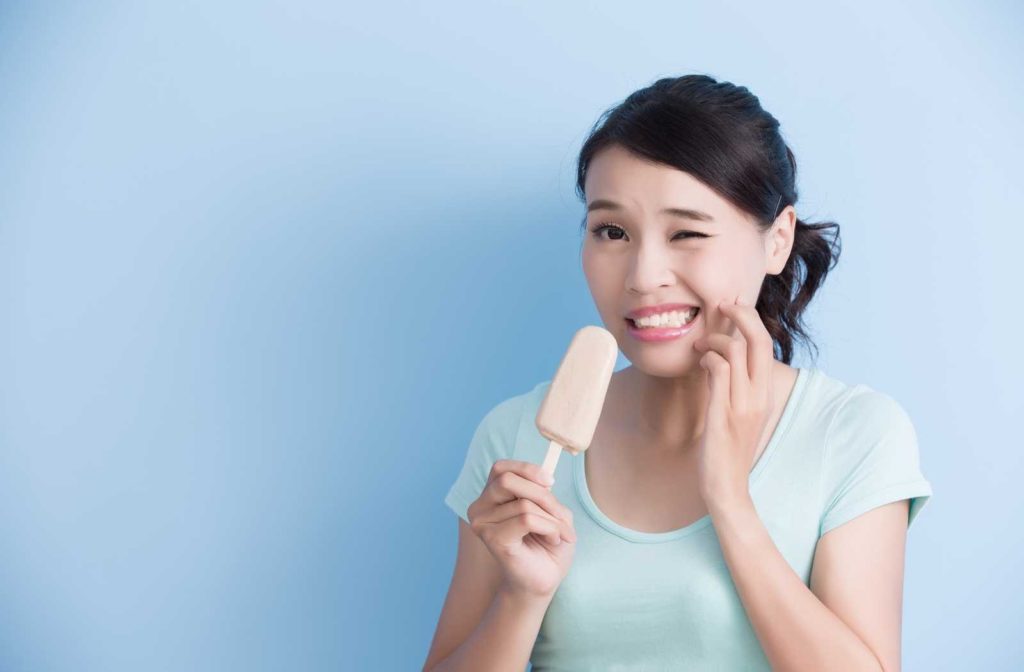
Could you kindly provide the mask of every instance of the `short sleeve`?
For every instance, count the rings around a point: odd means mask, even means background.
[[[909,499],[908,528],[932,495],[932,487],[921,472],[916,431],[909,416],[899,403],[889,396],[866,386],[857,386],[851,396],[838,409],[827,434],[821,487],[823,504],[819,536],[872,509],[892,502]]]
[[[525,395],[520,395],[502,401],[488,411],[478,424],[469,443],[462,469],[443,500],[457,515],[468,523],[467,510],[469,505],[478,498],[486,484],[489,473],[495,461],[502,459],[513,459],[515,442]]]

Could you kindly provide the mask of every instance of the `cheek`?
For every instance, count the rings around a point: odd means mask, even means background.
[[[687,277],[687,282],[702,304],[702,310],[705,320],[704,328],[711,332],[724,333],[729,323],[722,312],[717,309],[719,303],[734,300],[737,295],[746,295],[745,285],[747,281],[742,272],[738,272],[734,269],[742,268],[743,260],[709,255],[698,260],[693,258],[690,266],[691,272]]]
[[[722,300],[731,300],[738,296],[748,296],[751,286],[758,286],[757,264],[747,256],[738,254],[728,255],[720,254],[712,255],[691,258],[688,278],[695,291],[701,291],[704,300],[716,302]]]
[[[735,268],[728,260],[716,257],[706,256],[699,259],[695,257],[689,260],[686,279],[691,288],[701,296],[702,300],[710,302],[721,296],[728,291],[728,287],[736,281],[728,269]]]
[[[581,263],[583,272],[588,285],[591,289],[592,293],[597,293],[600,285],[604,279],[602,273],[595,273],[591,256],[585,250],[582,255]]]
[[[618,281],[616,272],[606,264],[597,264],[584,252],[582,260],[582,269],[590,292],[596,301],[599,309],[603,308],[603,304],[618,298],[615,288]]]

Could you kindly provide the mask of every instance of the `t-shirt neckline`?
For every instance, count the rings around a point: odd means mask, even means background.
[[[587,451],[583,452],[573,457],[573,477],[576,493],[588,515],[604,529],[629,541],[641,543],[660,543],[680,539],[706,528],[712,521],[710,513],[683,527],[663,532],[645,532],[632,529],[619,524],[612,520],[601,511],[591,496],[586,480],[584,459]],[[765,448],[755,464],[749,476],[749,484],[752,489],[761,476],[791,423],[792,418],[799,404],[812,370],[800,367],[797,371],[797,377],[782,413]]]

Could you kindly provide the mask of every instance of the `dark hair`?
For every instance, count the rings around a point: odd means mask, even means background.
[[[760,106],[760,100],[746,88],[696,73],[674,78],[663,78],[635,92],[600,116],[580,150],[577,167],[577,195],[585,201],[585,176],[590,161],[598,151],[616,143],[638,156],[687,172],[752,217],[765,232],[783,208],[797,201],[795,156],[779,133],[779,122]],[[828,273],[838,262],[841,246],[837,222],[807,223],[797,218],[792,252],[780,274],[766,276],[755,306],[773,340],[774,355],[788,365],[792,360],[794,336],[816,347],[802,327],[801,315]],[[587,227],[585,216],[580,228]]]

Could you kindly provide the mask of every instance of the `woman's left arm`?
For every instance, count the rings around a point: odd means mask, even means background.
[[[738,329],[739,339],[728,333],[707,333],[693,342],[696,350],[706,352],[699,361],[708,373],[709,396],[704,430],[699,448],[699,484],[738,594],[773,670],[790,672],[819,671],[898,672],[905,543],[909,520],[907,499],[880,506],[827,532],[817,542],[809,588],[782,556],[760,518],[749,493],[748,481],[756,450],[771,415],[773,342],[755,308],[736,299],[735,303],[722,303],[717,307]]]
[[[795,672],[828,670],[832,671],[899,672],[904,557],[908,517],[908,500],[897,501],[874,509],[824,534],[817,542],[809,589],[776,547],[749,497],[715,502],[708,508],[727,564],[742,603],[773,670]]]

